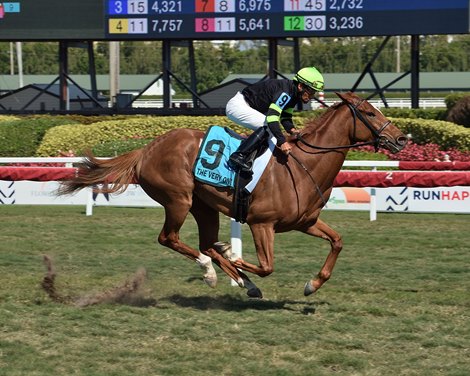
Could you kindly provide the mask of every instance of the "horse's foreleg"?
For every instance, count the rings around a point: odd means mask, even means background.
[[[343,246],[342,240],[340,234],[335,231],[322,221],[319,218],[316,223],[305,231],[303,231],[307,234],[327,240],[330,244],[331,248],[325,262],[317,276],[317,278],[311,280],[306,283],[304,290],[304,295],[307,296],[315,292],[329,279],[331,275],[339,254]]]
[[[213,248],[211,248],[203,252],[212,258],[212,260],[231,278],[241,287],[247,289],[247,295],[251,298],[262,298],[262,293],[254,283],[243,273],[235,268],[230,261],[226,259]]]
[[[158,242],[162,245],[172,249],[192,260],[197,262],[200,267],[204,270],[204,281],[211,287],[215,287],[217,282],[217,275],[212,265],[211,258],[188,246],[179,239],[179,232],[190,209],[184,211],[184,207],[180,206],[173,208],[168,204],[165,208],[165,223],[158,237]]]
[[[256,225],[251,225],[250,227],[253,237],[259,264],[258,266],[250,263],[240,258],[232,262],[234,266],[243,270],[256,274],[261,277],[269,276],[273,272],[274,268],[274,230],[272,226],[264,224],[258,224]]]
[[[224,242],[217,242],[214,244],[214,248],[218,255],[212,254],[212,258],[217,265],[229,275],[233,269],[237,272],[239,280],[232,278],[237,282],[239,286],[247,289],[247,295],[251,298],[262,298],[262,293],[260,289],[249,279],[247,275],[242,272],[234,267],[230,261],[236,261],[232,259],[232,253],[231,244]]]
[[[247,295],[251,297],[261,298],[262,296],[261,291],[250,281],[248,277],[235,268],[230,262],[220,255],[220,254],[217,244],[221,244],[218,241],[218,235],[220,224],[218,211],[210,207],[202,201],[197,196],[193,196],[193,204],[190,210],[195,219],[198,226],[199,236],[199,247],[201,252],[217,264],[220,268],[223,271],[241,287],[247,288]]]

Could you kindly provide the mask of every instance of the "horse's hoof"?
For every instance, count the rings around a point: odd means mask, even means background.
[[[312,294],[316,291],[311,282],[312,281],[308,281],[305,285],[304,290],[304,296],[308,296]]]
[[[204,281],[209,287],[214,288],[216,287],[217,283],[217,276],[213,277],[214,276],[207,276],[209,277],[204,277]]]
[[[262,299],[263,297],[261,290],[256,287],[257,288],[252,288],[247,291],[247,295],[249,298],[256,299]]]

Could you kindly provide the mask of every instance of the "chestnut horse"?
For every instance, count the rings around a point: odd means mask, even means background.
[[[212,264],[212,260],[241,287],[246,288],[249,297],[262,297],[261,291],[241,270],[265,277],[274,271],[274,234],[293,230],[324,239],[330,243],[331,249],[317,277],[307,282],[304,289],[304,296],[310,295],[317,290],[329,279],[343,245],[340,235],[319,218],[320,212],[330,196],[334,181],[342,166],[349,148],[366,144],[382,147],[396,153],[406,145],[408,138],[380,112],[365,100],[352,93],[337,93],[341,101],[331,107],[319,118],[305,125],[299,136],[288,139],[294,148],[288,157],[276,148],[261,178],[253,191],[246,221],[252,233],[259,265],[252,264],[242,259],[231,259],[229,248],[219,241],[219,212],[231,218],[233,191],[229,188],[215,187],[195,180],[192,170],[204,135],[203,131],[191,129],[177,129],[160,136],[144,147],[109,159],[98,159],[88,152],[74,179],[62,182],[58,194],[71,194],[83,188],[104,184],[100,191],[111,193],[124,191],[130,182],[137,182],[148,195],[163,206],[165,211],[165,221],[157,242],[197,262],[204,271],[204,280],[211,288],[216,285],[217,277]],[[179,232],[189,212],[193,215],[198,226],[199,236],[199,250],[181,242]]]

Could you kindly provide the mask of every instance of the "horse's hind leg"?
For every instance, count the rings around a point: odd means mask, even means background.
[[[239,286],[247,289],[247,296],[254,298],[261,298],[262,294],[255,284],[243,273],[234,267],[231,262],[222,256],[218,247],[218,236],[220,224],[219,219],[219,212],[204,203],[195,196],[193,199],[193,205],[190,211],[193,215],[197,223],[199,232],[200,251],[207,255],[231,278],[238,283]]]
[[[315,279],[313,279],[307,282],[304,289],[304,295],[307,296],[315,292],[329,279],[331,275],[340,252],[343,246],[342,240],[340,234],[335,231],[322,221],[319,218],[316,223],[305,231],[303,231],[307,234],[327,240],[330,244],[331,248],[323,266]]]
[[[204,277],[204,281],[211,287],[216,287],[217,279],[216,273],[212,265],[211,258],[190,247],[181,241],[179,237],[179,232],[184,222],[189,211],[189,208],[185,208],[183,205],[167,204],[165,207],[165,220],[164,225],[158,237],[158,242],[162,245],[172,249],[178,252],[192,260],[196,261],[205,272]]]

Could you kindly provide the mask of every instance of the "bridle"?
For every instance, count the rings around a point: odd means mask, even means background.
[[[349,145],[328,147],[317,146],[309,143],[303,139],[301,133],[297,134],[297,140],[303,144],[311,148],[321,150],[326,150],[347,149],[367,145],[374,145],[376,152],[380,145],[389,141],[385,138],[381,137],[381,133],[392,123],[388,120],[381,126],[379,130],[375,129],[371,124],[364,116],[358,108],[363,103],[364,99],[363,99],[354,105],[348,102],[344,102],[350,110],[353,117],[353,144]],[[357,143],[356,139],[357,118],[370,130],[374,137],[373,141]],[[292,157],[307,174],[314,185],[322,201],[324,207],[327,203],[327,202],[319,186],[305,165],[294,155],[290,153],[290,157]]]
[[[358,103],[354,105],[348,102],[342,102],[347,105],[350,110],[353,117],[353,144],[340,146],[324,147],[311,144],[304,140],[301,133],[297,134],[297,140],[309,147],[314,149],[323,150],[327,150],[346,149],[353,148],[361,146],[370,145],[374,145],[375,151],[377,151],[380,145],[389,141],[385,138],[381,137],[381,133],[385,130],[387,126],[391,124],[391,120],[387,120],[378,130],[374,128],[370,122],[366,119],[362,113],[358,108],[362,104],[365,99],[361,99]],[[374,141],[364,142],[356,142],[357,118],[370,130],[374,137]]]

